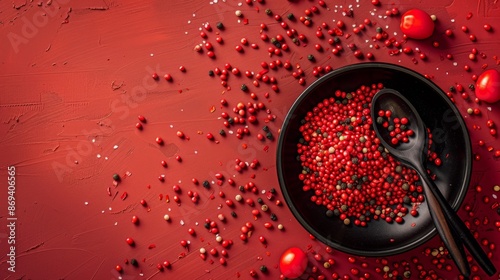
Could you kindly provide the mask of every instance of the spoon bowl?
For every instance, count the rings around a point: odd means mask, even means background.
[[[422,120],[413,105],[397,91],[385,88],[379,91],[372,100],[372,120],[374,120],[374,128],[379,140],[387,142],[384,146],[389,152],[391,154],[395,156],[403,163],[408,165],[412,165],[412,161],[419,160],[424,155],[424,151],[427,143],[427,136],[426,129]],[[414,134],[409,142],[399,142],[397,147],[389,144],[391,138],[389,130],[376,123],[377,118],[377,114],[380,110],[392,112],[392,116],[402,117],[406,117],[409,122],[407,126],[413,130]]]

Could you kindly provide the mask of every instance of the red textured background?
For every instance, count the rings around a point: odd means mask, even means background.
[[[348,261],[349,255],[339,252],[327,253],[323,244],[313,240],[294,218],[286,205],[275,206],[276,198],[284,202],[279,189],[275,165],[276,141],[259,141],[256,137],[265,123],[275,137],[291,104],[305,88],[283,66],[267,74],[276,78],[279,92],[272,91],[270,84],[260,81],[259,87],[252,85],[254,79],[230,74],[225,88],[218,77],[208,77],[208,71],[228,63],[242,71],[261,72],[261,61],[289,60],[295,69],[299,66],[305,71],[306,86],[316,79],[311,73],[315,66],[339,67],[368,60],[356,58],[346,45],[354,42],[364,54],[372,52],[375,60],[405,66],[428,76],[445,91],[460,82],[471,99],[465,100],[455,93],[454,99],[468,126],[475,156],[471,185],[464,202],[472,211],[459,210],[459,214],[483,240],[499,245],[498,214],[494,209],[499,193],[493,190],[500,177],[498,160],[487,148],[500,149],[498,138],[491,136],[486,128],[488,118],[500,123],[499,104],[474,103],[474,92],[468,89],[473,74],[479,75],[486,68],[499,68],[500,5],[494,1],[382,1],[379,7],[367,1],[326,1],[327,7],[320,7],[317,1],[254,1],[251,6],[242,1],[176,1],[76,0],[28,1],[0,1],[0,205],[0,275],[12,279],[248,279],[253,268],[261,279],[279,279],[278,258],[287,247],[296,246],[307,252],[311,262],[304,278],[324,274],[328,279],[334,273],[356,279],[368,272],[372,279],[381,279],[385,273],[377,271],[385,265],[401,274],[404,270],[399,263],[417,258],[425,271],[433,270],[444,279],[458,279],[457,270],[438,269],[424,250],[442,246],[438,237],[409,252],[380,261],[374,258],[355,257],[355,264]],[[239,88],[245,82],[277,119],[266,124],[267,113],[259,112],[259,125],[249,125],[251,134],[239,140],[222,124],[221,112],[231,113],[236,103],[253,101]],[[424,41],[404,40],[399,29],[400,16],[385,16],[385,11],[396,8],[401,12],[417,7],[437,16],[436,29],[432,37]],[[274,222],[264,213],[255,220],[251,213],[253,207],[238,203],[233,210],[223,203],[241,192],[226,181],[220,186],[214,184],[216,172],[232,178],[238,186],[253,181],[260,191],[279,190],[272,203],[262,194],[243,193],[243,198],[262,198],[279,219]],[[16,273],[8,272],[7,167],[16,166]],[[326,39],[318,39],[314,33],[323,21],[333,28],[338,19],[346,23],[342,41],[345,51],[339,56],[334,56]],[[271,44],[260,39],[260,23],[266,23],[269,38],[281,33],[291,49],[280,56],[270,56],[267,50]],[[235,243],[228,249],[227,266],[219,265],[221,246],[203,226],[207,218],[217,221],[221,236]],[[383,41],[372,41],[379,25],[393,38],[414,50],[413,54],[390,54]],[[308,43],[293,44],[277,21],[265,13],[266,8],[282,16],[289,26],[306,35]],[[313,24],[309,27],[285,17],[292,12],[297,18],[313,5],[320,11],[312,16]],[[250,162],[257,158],[261,166],[238,173],[233,167],[235,158]],[[216,58],[212,59],[192,49],[206,41],[213,43]],[[252,222],[256,228],[246,244],[239,239],[240,228],[247,222]],[[315,252],[336,262],[329,270],[312,258]],[[376,24],[354,35],[351,26],[362,23],[366,17]],[[198,256],[200,247],[218,249],[219,257],[208,255],[205,261]],[[238,53],[234,48],[244,36],[259,49],[244,46],[244,52]],[[173,184],[181,185],[180,206],[173,201]],[[192,178],[211,181],[210,190],[191,183]],[[189,190],[200,193],[200,201],[194,205],[186,195]],[[138,114],[148,118],[143,130],[135,129]],[[206,22],[213,26],[206,39],[199,36]],[[493,263],[500,263],[499,249],[484,248],[493,254]],[[112,176],[116,172],[124,178],[117,187],[113,186]],[[161,272],[155,267],[167,260],[173,265]],[[472,274],[483,279],[500,279],[498,273],[489,278],[479,271]],[[480,108],[481,115],[467,115],[467,108]],[[473,47],[480,53],[474,62],[468,59]],[[415,280],[420,270],[412,262],[409,266]],[[124,242],[127,237],[133,237],[137,246],[131,247]],[[124,262],[133,258],[140,262],[137,268]],[[182,239],[191,241],[187,250],[179,244]],[[180,129],[190,139],[181,139],[175,135]],[[139,216],[140,225],[131,224],[132,215]],[[170,72],[174,81],[166,82],[162,76]],[[155,137],[162,137],[166,145],[157,146]],[[227,216],[225,224],[217,219],[219,212]],[[206,133],[213,133],[217,141],[207,141]],[[344,9],[352,9],[353,17],[343,16]],[[264,222],[273,222],[274,230],[265,229]],[[417,49],[426,54],[428,60],[419,59]],[[488,33],[482,28],[487,22],[494,30]],[[313,44],[321,44],[325,50],[318,53]],[[444,35],[446,28],[455,32],[451,38]],[[220,31],[214,26],[221,21],[226,28]],[[219,105],[222,98],[228,100],[228,108]],[[258,236],[267,238],[266,247],[259,242]],[[314,64],[307,60],[309,53],[316,57]],[[188,227],[196,230],[196,237],[187,233]],[[227,137],[219,136],[219,129],[226,129]],[[263,264],[270,270],[266,273],[258,271]],[[362,271],[358,276],[352,274],[351,267]],[[124,270],[120,276],[115,269],[120,264]],[[235,16],[235,10],[242,10],[243,18]],[[160,76],[157,82],[150,77],[155,72]],[[469,40],[470,33],[477,37],[476,43]],[[223,45],[216,42],[216,36],[223,37]],[[139,203],[140,199],[148,201],[148,208]],[[487,142],[483,148],[478,145],[479,139]],[[161,167],[162,159],[168,162],[168,168]],[[284,231],[277,230],[278,224],[284,224]],[[462,26],[468,26],[469,33],[461,31]],[[175,155],[182,156],[182,163],[175,160]],[[168,212],[171,222],[162,219]],[[319,267],[319,272],[311,272],[313,266]],[[164,173],[165,183],[157,180]],[[120,200],[125,191],[129,196]],[[234,210],[238,218],[230,217]],[[226,197],[218,197],[221,190]]]

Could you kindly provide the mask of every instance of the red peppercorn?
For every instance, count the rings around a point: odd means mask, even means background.
[[[486,123],[486,126],[489,128],[491,128],[495,126],[494,122],[492,121],[494,120],[488,119]]]
[[[131,238],[130,237],[126,239],[126,243],[131,246],[134,246],[135,245],[135,241]]]
[[[404,53],[406,54],[410,54],[414,51],[409,47],[405,47],[403,50]]]
[[[132,215],[132,223],[134,224],[138,224],[139,222],[139,218],[138,217],[134,215],[133,217]]]

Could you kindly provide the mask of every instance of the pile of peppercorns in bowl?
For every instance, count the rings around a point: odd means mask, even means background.
[[[470,180],[472,154],[468,132],[459,112],[443,91],[423,76],[407,68],[385,63],[361,63],[340,68],[327,74],[304,90],[289,110],[280,133],[277,152],[277,170],[281,189],[290,209],[302,226],[318,239],[329,246],[348,253],[365,256],[382,256],[400,253],[416,247],[431,238],[436,232],[428,210],[419,177],[413,170],[403,165],[383,148],[372,127],[370,107],[372,97],[382,88],[392,88],[402,93],[417,109],[429,131],[429,145],[427,168],[438,187],[453,208],[457,210],[464,197]]]

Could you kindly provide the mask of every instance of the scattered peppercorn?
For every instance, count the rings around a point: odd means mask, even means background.
[[[210,184],[208,180],[204,180],[206,181],[203,181],[202,185],[207,189],[211,188],[210,187]]]

